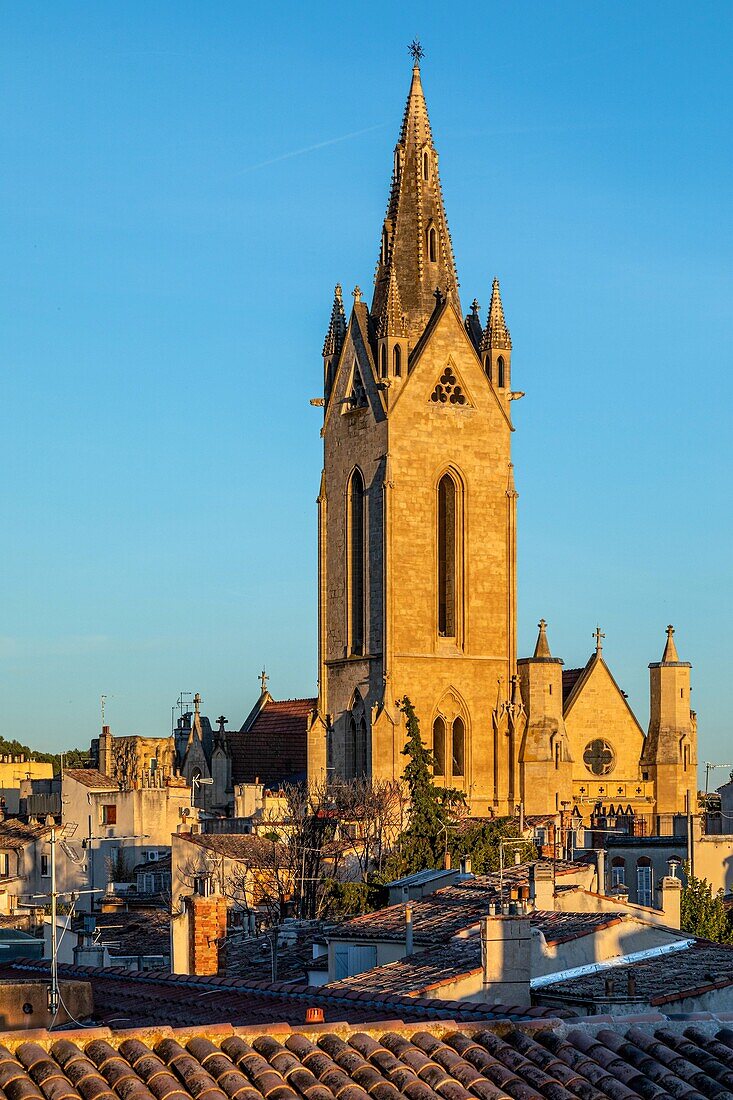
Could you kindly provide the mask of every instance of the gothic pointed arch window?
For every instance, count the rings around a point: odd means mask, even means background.
[[[353,471],[349,483],[347,499],[347,563],[348,591],[348,648],[353,655],[361,655],[364,651],[365,596],[366,580],[365,527],[365,489],[362,475],[358,468]]]
[[[424,150],[422,158],[422,170],[423,180],[427,181],[430,177],[430,160],[428,150]]]
[[[451,473],[447,472],[439,479],[437,490],[437,621],[439,637],[456,638],[458,633],[459,609],[461,603],[459,577],[461,538],[461,499],[460,486]]]
[[[437,234],[434,226],[430,225],[426,232],[427,253],[429,262],[433,263],[437,262]]]
[[[386,344],[382,343],[380,350],[380,378],[387,378],[387,351]]]
[[[355,718],[351,715],[348,720],[345,749],[344,770],[345,778],[349,779],[354,777],[356,754],[357,730]]]
[[[490,354],[486,354],[484,358],[484,367],[486,375],[489,381],[493,381],[493,376],[491,356]]]
[[[465,723],[461,717],[457,716],[454,720],[452,726],[452,734],[451,738],[452,746],[452,776],[462,778],[465,774]]]
[[[499,388],[504,388],[505,384],[505,362],[503,356],[499,356],[497,360],[497,381]]]
[[[367,757],[367,730],[365,717],[362,715],[356,724],[355,766],[354,773],[355,778],[361,778],[366,776],[368,772]]]
[[[395,377],[401,377],[402,371],[402,356],[401,349],[399,344],[394,344],[392,355],[393,365],[393,373]]]
[[[446,723],[444,718],[440,715],[435,718],[433,724],[433,746],[434,768],[434,776],[445,776],[446,738]]]
[[[386,226],[383,229],[381,245],[381,263],[386,265],[388,257],[388,234]]]

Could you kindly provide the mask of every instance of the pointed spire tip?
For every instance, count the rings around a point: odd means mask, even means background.
[[[534,659],[542,659],[551,658],[551,653],[547,636],[547,624],[545,620],[541,619],[538,625],[539,631],[534,653]]]

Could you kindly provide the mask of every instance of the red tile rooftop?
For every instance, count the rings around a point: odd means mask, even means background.
[[[687,1100],[733,1096],[733,1031],[717,1022],[674,1028],[657,1018],[619,1020],[614,1030],[605,1025],[568,1028],[553,1020],[517,1025],[404,1024],[398,1021],[367,1024],[359,1028],[316,1024],[293,1030],[283,1024],[238,1029],[230,1026],[172,1029],[164,1027],[115,1034],[103,1028],[57,1033],[39,1031],[2,1033],[0,1044],[0,1087],[7,1100],[270,1100],[554,1100],[633,1100],[637,1098],[683,1097]]]
[[[432,944],[449,941],[457,932],[476,923],[488,910],[488,905],[499,900],[500,876],[497,872],[475,877],[438,890],[419,901],[412,903],[412,916],[415,942]],[[331,933],[331,939],[365,939],[396,940],[405,939],[405,903],[399,903],[377,911],[353,918],[334,928]],[[511,887],[528,884],[532,862],[506,867],[503,878],[505,894]],[[578,875],[581,879],[590,873],[588,865],[557,860],[555,867],[556,878]]]

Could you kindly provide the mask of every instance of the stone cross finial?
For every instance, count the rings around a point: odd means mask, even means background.
[[[267,691],[267,684],[269,677],[266,672],[264,667],[259,677],[261,685],[261,690],[263,694]]]
[[[478,300],[474,297],[471,307],[473,314],[479,314],[480,310],[480,306]]]
[[[426,55],[418,39],[414,38],[412,42],[409,44],[408,49],[412,57],[414,66],[419,68],[421,60]]]
[[[352,292],[352,295],[356,304],[361,302],[362,292],[359,286],[357,285]]]
[[[200,709],[201,697],[197,691],[194,696],[194,708],[197,715],[200,713]]]
[[[593,633],[593,637],[595,638],[596,642],[596,654],[601,654],[602,650],[602,641],[605,637],[605,633],[602,632],[599,625],[597,625],[596,629]]]
[[[675,631],[674,627],[671,624],[666,627],[666,631],[667,635],[669,641],[671,641]]]

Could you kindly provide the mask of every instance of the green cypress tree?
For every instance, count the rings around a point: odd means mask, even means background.
[[[728,944],[733,942],[733,937],[724,905],[722,890],[714,895],[710,883],[705,879],[700,879],[693,875],[689,875],[687,883],[682,892],[681,903],[681,930],[715,942]]]
[[[433,755],[423,742],[420,733],[419,721],[409,697],[405,696],[396,706],[405,715],[407,739],[401,754],[407,757],[403,778],[409,794],[408,826],[400,836],[386,871],[389,877],[395,878],[442,865],[447,842],[447,832],[451,819],[451,806],[466,800],[460,791],[436,787],[432,779]]]

